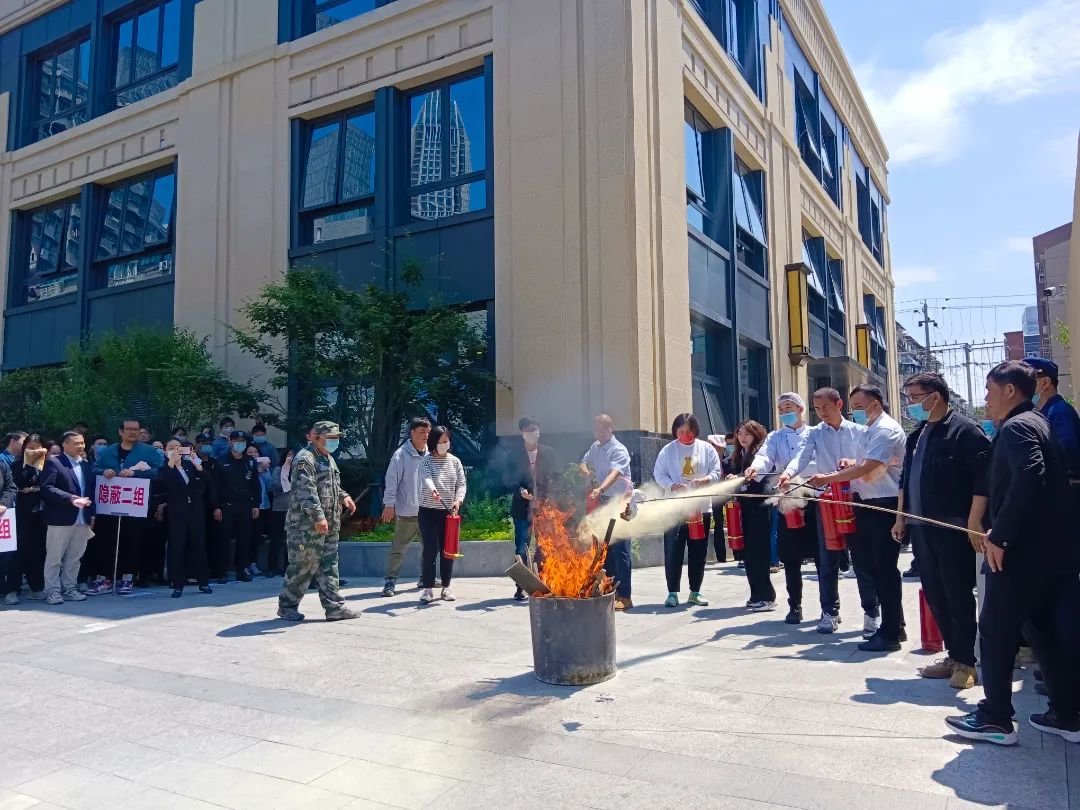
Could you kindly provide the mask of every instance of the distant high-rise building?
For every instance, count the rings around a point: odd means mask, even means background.
[[[1073,390],[1069,341],[1062,341],[1062,332],[1067,320],[1067,306],[1070,244],[1072,232],[1071,222],[1034,237],[1033,246],[1036,286],[1039,345],[1039,355],[1053,360],[1060,369],[1059,390],[1064,396],[1071,397]]]
[[[443,92],[433,91],[418,99],[412,126],[411,186],[417,187],[443,180],[441,155],[442,143],[442,110]],[[414,195],[411,202],[411,213],[416,219],[432,220],[445,218],[471,210],[469,183]],[[448,166],[452,177],[465,176],[473,171],[470,139],[459,104],[451,98]]]
[[[1042,357],[1038,306],[1030,306],[1024,309],[1022,324],[1024,357]]]

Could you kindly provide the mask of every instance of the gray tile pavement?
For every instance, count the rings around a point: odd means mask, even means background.
[[[527,607],[511,602],[512,584],[499,580],[461,580],[457,603],[420,607],[415,591],[383,600],[374,581],[356,582],[345,593],[363,619],[332,625],[321,621],[316,597],[305,598],[309,621],[295,626],[274,620],[276,582],[228,585],[209,597],[192,593],[174,601],[161,589],[132,600],[108,596],[55,608],[34,604],[0,610],[0,707],[8,729],[0,766],[0,810],[106,808],[200,809],[295,808],[654,808],[681,805],[729,810],[882,808],[1080,810],[1080,749],[1021,725],[1021,746],[1010,750],[958,742],[944,735],[943,716],[974,706],[981,690],[957,694],[944,683],[920,680],[914,670],[927,661],[914,638],[901,652],[881,657],[857,652],[861,617],[854,580],[841,581],[844,624],[832,638],[813,632],[814,581],[806,581],[807,622],[796,629],[783,624],[783,612],[747,615],[745,578],[731,566],[709,566],[705,588],[711,607],[665,610],[662,571],[635,571],[635,610],[617,617],[620,675],[605,684],[575,690],[544,685],[532,676]],[[1016,706],[1021,719],[1045,704],[1018,675]],[[917,629],[917,583],[904,582],[908,625]]]

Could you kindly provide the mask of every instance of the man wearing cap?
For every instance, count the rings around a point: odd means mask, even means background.
[[[803,398],[796,392],[786,392],[776,398],[780,427],[769,434],[746,472],[746,477],[751,480],[769,473],[782,473],[798,454],[810,429],[804,419],[806,406]],[[803,560],[810,558],[818,561],[818,544],[816,504],[807,503],[805,526],[798,528],[788,528],[783,520],[779,524],[778,552],[784,568],[788,596],[789,612],[785,620],[789,625],[803,622],[802,600],[803,584],[801,570]],[[805,472],[811,475],[817,471],[814,462],[810,462]]]
[[[286,520],[288,566],[279,600],[278,617],[290,621],[302,621],[304,616],[297,610],[302,597],[313,577],[318,588],[320,600],[328,621],[358,618],[358,614],[346,607],[339,590],[338,561],[338,543],[343,508],[353,515],[357,508],[349,494],[342,489],[340,471],[332,455],[339,447],[341,432],[337,424],[327,421],[318,421],[313,427],[309,444],[294,457],[291,470],[291,498]]]
[[[215,465],[211,497],[213,519],[218,523],[218,544],[212,556],[212,574],[220,584],[227,584],[228,553],[230,541],[235,541],[234,559],[237,582],[249,582],[253,579],[246,569],[250,562],[250,550],[255,520],[258,516],[262,493],[257,462],[246,454],[249,437],[245,432],[234,430],[229,435],[229,453],[218,458]]]
[[[1074,489],[1080,482],[1080,417],[1075,408],[1058,393],[1059,371],[1057,364],[1046,358],[1028,358],[1024,362],[1036,371],[1036,391],[1032,398],[1032,403],[1046,418],[1050,424],[1052,438],[1058,442],[1064,451],[1066,465],[1069,477],[1074,483]]]

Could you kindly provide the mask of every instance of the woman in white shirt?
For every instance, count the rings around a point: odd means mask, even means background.
[[[441,600],[455,601],[450,586],[454,560],[443,555],[447,515],[458,513],[466,493],[466,480],[463,467],[459,459],[450,453],[450,430],[444,426],[436,426],[430,429],[427,441],[429,454],[423,457],[418,470],[419,498],[418,524],[422,540],[422,571],[423,591],[419,600],[424,603],[434,602],[435,560],[440,558]]]
[[[722,477],[720,458],[716,451],[708,442],[699,440],[700,430],[698,421],[693,414],[683,413],[676,417],[672,426],[673,441],[666,445],[657,456],[653,473],[654,480],[670,494],[719,482]],[[683,522],[665,532],[665,570],[669,593],[664,605],[671,607],[678,606],[683,561],[686,557],[690,592],[688,603],[705,607],[708,603],[699,592],[703,582],[708,543],[707,539],[711,522],[711,507],[709,498],[687,500],[688,521],[702,520],[701,539],[691,539],[690,522]]]

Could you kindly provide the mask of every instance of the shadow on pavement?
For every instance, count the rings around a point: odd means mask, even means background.
[[[295,626],[297,622],[288,622],[277,618],[258,620],[237,625],[219,631],[216,635],[223,638],[250,637],[274,635],[286,632],[290,626]]]
[[[492,612],[500,609],[526,607],[528,606],[528,601],[523,601],[519,602],[514,600],[512,596],[502,598],[496,598],[461,604],[457,605],[455,609],[458,611],[469,612]]]

